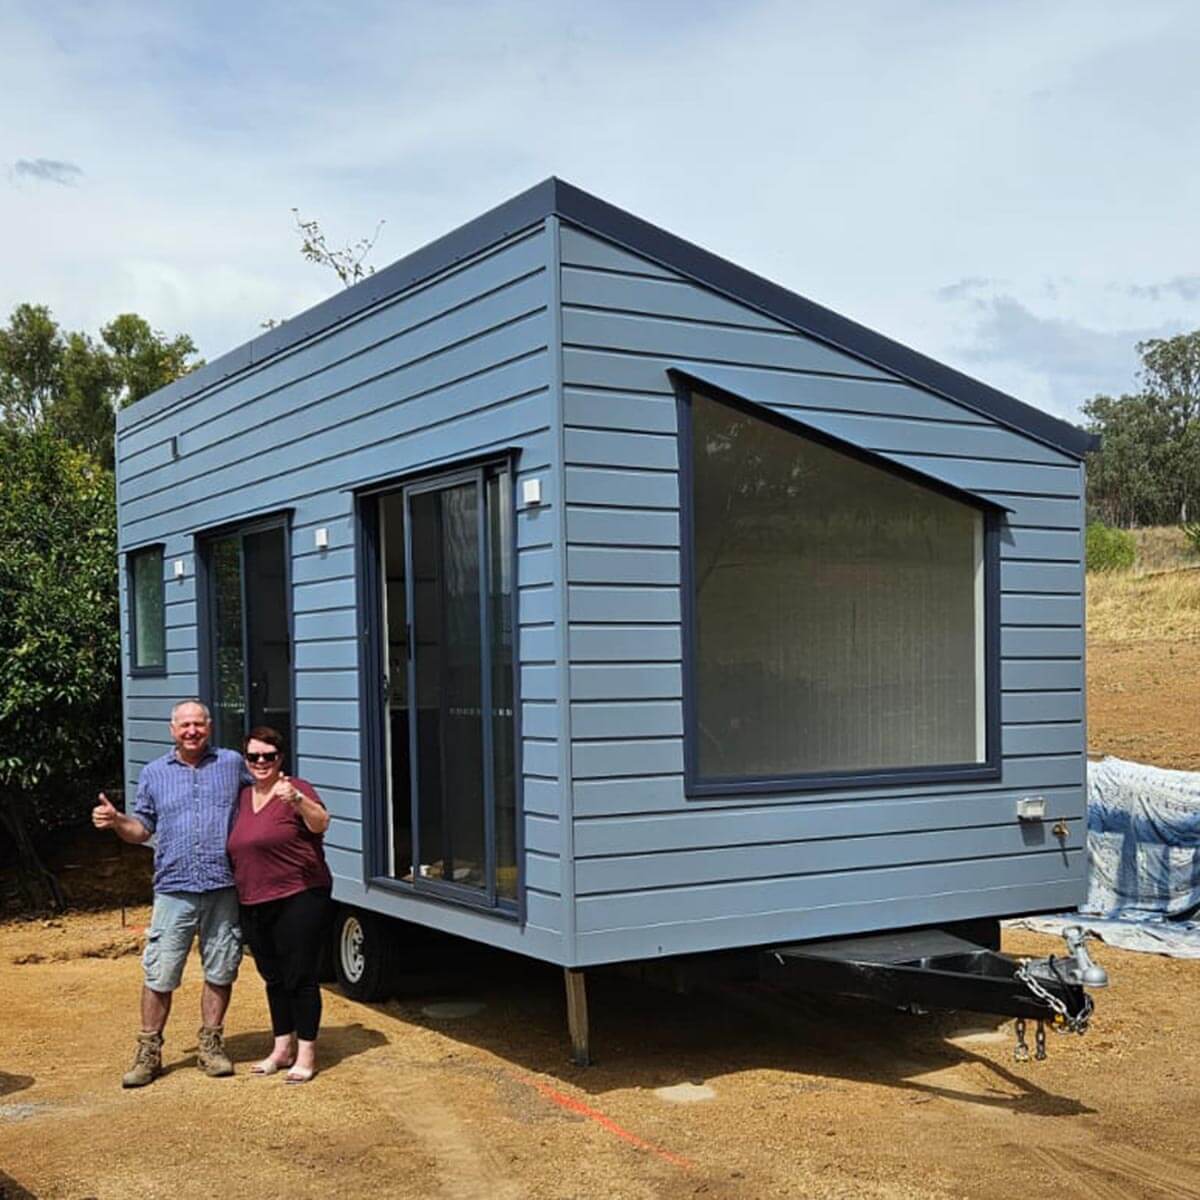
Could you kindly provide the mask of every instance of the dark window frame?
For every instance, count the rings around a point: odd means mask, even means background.
[[[164,677],[168,675],[166,638],[166,581],[164,571],[166,558],[164,542],[148,544],[126,551],[126,576],[128,600],[129,628],[128,652],[129,656],[129,676],[137,678]],[[137,647],[138,616],[135,574],[135,563],[139,558],[155,552],[159,555],[159,576],[162,601],[161,609],[162,625],[163,656],[161,664],[142,664],[138,662]]]
[[[284,585],[287,607],[287,625],[289,644],[289,711],[290,727],[288,753],[293,771],[295,771],[297,754],[295,620],[292,538],[293,510],[289,508],[194,531],[193,536],[196,579],[198,653],[198,695],[214,715],[214,727],[218,706],[215,701],[215,646],[216,632],[212,625],[212,577],[210,559],[212,542],[226,537],[256,533],[280,527],[284,534]],[[247,612],[243,601],[241,618],[243,647],[246,643]],[[244,577],[242,583],[244,596],[245,582]],[[240,750],[240,746],[226,748]]]
[[[684,790],[686,799],[706,800],[747,795],[943,784],[967,781],[997,780],[1001,777],[1000,540],[1005,509],[1001,506],[910,469],[700,379],[672,370],[669,374],[675,391],[678,421],[681,563],[681,613],[684,740]],[[985,755],[982,762],[757,776],[702,777],[699,772],[698,703],[695,666],[699,652],[694,589],[693,431],[691,399],[693,391],[783,430],[972,507],[983,516],[983,646]]]
[[[525,859],[519,633],[519,604],[517,506],[517,450],[472,456],[373,482],[355,492],[355,567],[358,596],[361,762],[363,813],[362,881],[365,888],[438,904],[460,907],[510,923],[525,924],[527,909]],[[385,633],[381,623],[378,500],[385,495],[436,490],[469,479],[481,479],[480,522],[486,530],[489,516],[483,482],[489,469],[508,471],[509,483],[505,498],[511,515],[509,545],[513,570],[512,613],[513,764],[517,885],[515,900],[494,895],[494,871],[484,893],[443,880],[400,880],[387,873],[387,770],[382,733],[385,711],[383,663]],[[494,802],[490,797],[485,810],[488,861],[495,857]],[[481,545],[481,602],[486,605],[490,568],[485,541]],[[482,652],[485,661],[490,655],[490,625]],[[485,755],[485,771],[491,773],[490,755]],[[405,545],[412,534],[406,520]]]

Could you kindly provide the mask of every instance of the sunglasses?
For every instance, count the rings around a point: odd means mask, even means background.
[[[263,763],[272,763],[279,759],[279,751],[272,751],[270,752],[254,753],[246,752],[244,756],[247,762],[252,764]]]

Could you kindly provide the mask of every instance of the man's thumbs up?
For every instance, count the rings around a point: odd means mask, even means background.
[[[99,802],[92,810],[92,820],[95,827],[99,829],[107,829],[115,827],[119,819],[120,814],[102,791],[98,796]]]

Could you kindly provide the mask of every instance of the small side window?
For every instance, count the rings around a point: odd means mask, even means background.
[[[128,557],[131,636],[131,668],[134,673],[160,674],[165,672],[165,618],[163,552],[163,546],[153,546],[131,553]]]

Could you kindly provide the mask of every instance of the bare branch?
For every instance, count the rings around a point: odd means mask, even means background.
[[[366,265],[366,260],[373,250],[385,223],[381,218],[372,235],[338,248],[330,248],[324,232],[316,219],[303,220],[298,209],[292,208],[297,230],[301,237],[301,254],[307,260],[315,264],[328,267],[334,271],[344,287],[351,287],[366,276],[374,273],[374,266]]]

